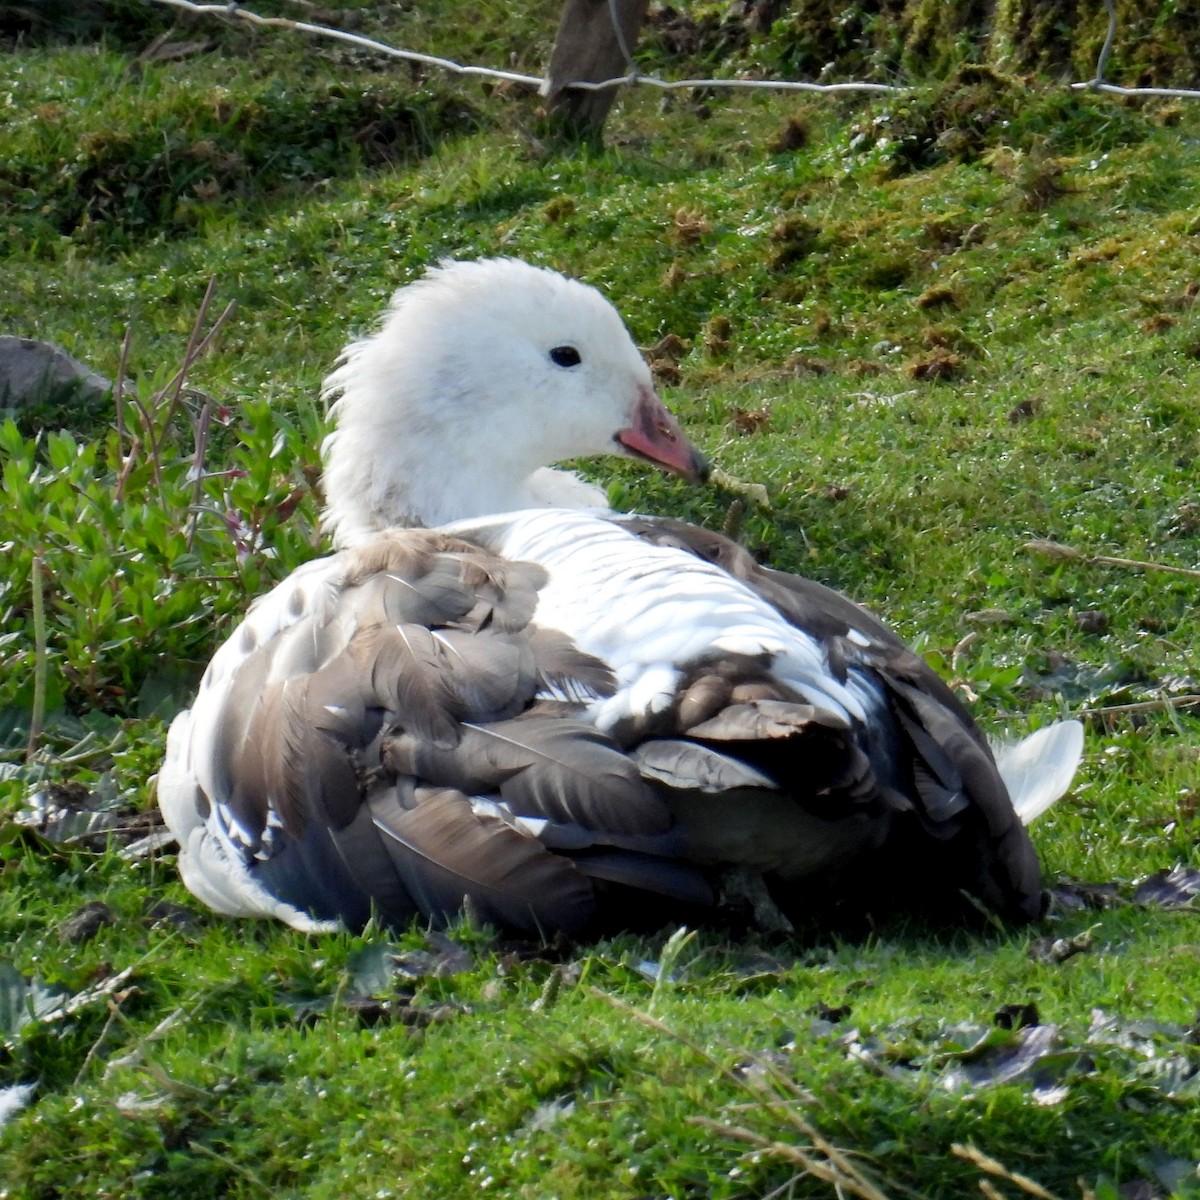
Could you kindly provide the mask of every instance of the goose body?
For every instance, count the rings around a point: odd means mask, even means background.
[[[610,513],[597,490],[549,464],[590,453],[630,453],[684,474],[701,475],[704,463],[653,391],[647,370],[615,311],[591,288],[510,259],[445,265],[399,293],[378,333],[350,347],[328,382],[337,427],[325,446],[327,517],[337,552],[303,566],[257,603],[210,663],[193,708],[173,722],[159,785],[160,806],[179,843],[182,878],[199,899],[227,915],[277,917],[300,929],[451,920],[464,909],[509,930],[579,934],[729,907],[777,929],[829,897],[950,912],[963,891],[1007,918],[1030,919],[1040,912],[1039,864],[1023,825],[1068,788],[1081,752],[1081,728],[1071,721],[1048,727],[996,757],[968,714],[933,671],[869,613],[819,584],[764,568],[728,538],[680,522]]]

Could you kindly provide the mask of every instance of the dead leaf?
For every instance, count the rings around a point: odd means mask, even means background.
[[[935,285],[928,288],[917,297],[914,303],[917,308],[923,310],[949,306],[958,307],[958,299],[953,288],[942,285]]]
[[[966,613],[963,619],[969,624],[986,627],[1005,626],[1012,625],[1015,620],[1014,616],[1006,610],[999,608],[989,608]]]
[[[681,382],[682,374],[679,367],[675,362],[664,359],[651,360],[649,364],[652,375],[658,382],[668,386],[676,386]]]
[[[668,333],[656,343],[644,351],[645,356],[652,360],[660,360],[677,363],[685,357],[690,349],[690,343],[673,333]]]
[[[770,417],[769,409],[763,408],[749,410],[738,407],[734,409],[730,422],[735,432],[743,436],[747,436],[761,432],[767,427]]]
[[[1162,333],[1174,327],[1176,323],[1175,319],[1166,314],[1160,313],[1152,316],[1143,322],[1140,328],[1143,333],[1153,335]]]
[[[823,484],[818,489],[818,493],[822,498],[832,502],[839,502],[845,500],[853,490],[853,485],[833,484]]]
[[[906,371],[913,380],[928,381],[947,380],[960,377],[963,372],[965,361],[961,355],[950,352],[939,352],[913,361],[907,364]]]
[[[673,225],[672,232],[675,239],[684,244],[693,244],[712,231],[712,225],[699,211],[681,208],[674,213],[672,219]]]
[[[829,361],[808,354],[798,353],[789,358],[787,362],[787,369],[797,376],[810,375],[819,377],[829,374],[833,369]]]
[[[950,1090],[976,1089],[1030,1078],[1035,1086],[1042,1087],[1058,1082],[1066,1073],[1092,1070],[1092,1060],[1082,1051],[1065,1048],[1057,1025],[1031,1025],[1011,1031],[995,1029],[974,1045],[952,1056],[941,1078],[942,1086]]]
[[[706,352],[713,356],[718,356],[728,351],[732,332],[732,324],[728,316],[721,314],[713,314],[705,324],[703,340]]]
[[[662,289],[666,291],[675,291],[688,279],[688,273],[681,263],[674,262],[665,271],[660,282]]]
[[[807,145],[810,135],[809,125],[803,117],[794,115],[789,118],[786,126],[770,143],[770,152],[776,154],[794,151],[802,148]]]
[[[1102,634],[1108,630],[1110,622],[1108,615],[1101,610],[1083,610],[1076,613],[1074,617],[1074,623],[1077,629],[1086,634]]]

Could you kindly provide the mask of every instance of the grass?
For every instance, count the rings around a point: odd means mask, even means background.
[[[1130,903],[1137,882],[1175,864],[1196,865],[1200,716],[1160,702],[1200,691],[1194,578],[1038,556],[1025,543],[1047,537],[1092,554],[1200,566],[1197,248],[1196,110],[1131,104],[962,71],[904,101],[804,103],[747,94],[690,103],[631,93],[610,122],[607,149],[569,151],[546,144],[531,97],[423,77],[298,39],[192,24],[174,37],[214,43],[179,60],[144,58],[128,23],[97,41],[24,43],[7,52],[0,145],[0,328],[56,341],[113,378],[129,341],[124,437],[108,411],[49,429],[27,415],[0,433],[5,552],[0,563],[0,942],[0,1085],[36,1083],[32,1104],[0,1133],[0,1196],[675,1197],[829,1196],[872,1185],[887,1196],[1037,1195],[1017,1175],[1062,1198],[1197,1195],[1196,908]],[[307,937],[196,911],[166,850],[122,856],[146,825],[167,722],[249,600],[316,550],[317,385],[339,349],[401,284],[438,256],[494,253],[547,262],[604,288],[657,354],[668,400],[728,475],[767,486],[769,511],[648,474],[633,464],[585,464],[619,505],[726,524],[777,565],[816,576],[877,609],[956,682],[990,731],[1017,733],[1066,711],[1094,711],[1078,786],[1035,829],[1049,881],[1115,881],[1119,903],[1058,909],[1035,930],[935,930],[898,918],[858,931],[804,930],[791,942],[706,932],[540,948],[507,945],[485,930]],[[435,4],[415,10],[339,6],[399,44],[533,70],[543,58],[557,6],[483,6],[467,34]],[[173,380],[211,280],[212,309],[235,309],[175,395]],[[26,756],[38,663],[48,668],[38,752]],[[106,906],[90,937],[63,927],[88,902]],[[45,614],[34,614],[34,560]],[[15,818],[41,805],[37,828]]]

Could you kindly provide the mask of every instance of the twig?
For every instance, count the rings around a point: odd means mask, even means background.
[[[159,1041],[182,1020],[191,1017],[196,1009],[188,1010],[178,1007],[159,1022],[148,1034],[138,1037],[136,1043],[130,1052],[118,1058],[108,1060],[102,1075],[102,1082],[106,1082],[119,1070],[142,1065],[147,1046]],[[112,1013],[132,1032],[130,1024],[122,1011],[117,1007]]]
[[[1149,571],[1159,571],[1186,576],[1192,578],[1200,578],[1200,570],[1181,567],[1172,565],[1105,555],[1089,555],[1065,544],[1050,540],[1036,539],[1023,544],[1023,549],[1054,560],[1080,562],[1086,565],[1101,565],[1128,568]]]
[[[209,1157],[219,1163],[227,1170],[237,1175],[267,1196],[274,1197],[278,1195],[276,1189],[267,1185],[257,1174],[226,1156],[219,1153],[203,1143],[193,1139],[188,1144],[192,1151]]]
[[[118,443],[118,455],[123,456],[126,433],[126,424],[124,418],[124,388],[128,358],[132,337],[132,325],[125,328],[125,331],[118,366],[118,372],[113,394],[114,410]]]
[[[206,333],[201,334],[216,288],[216,277],[209,280],[190,333],[182,361],[168,382],[154,394],[147,406],[134,391],[130,397],[137,410],[141,432],[132,438],[129,452],[122,465],[114,490],[115,499],[120,500],[141,449],[145,444],[150,457],[156,485],[162,498],[162,478],[161,447],[182,396],[185,381],[192,367],[206,353],[237,305],[231,300]],[[125,346],[122,352],[122,379],[130,335],[127,329]]]
[[[1084,717],[1107,716],[1171,710],[1200,705],[1200,695],[1184,695],[1172,697],[1165,697],[1148,701],[1080,709],[1074,715]]]
[[[635,73],[601,82],[575,81],[563,86],[583,90],[597,90],[639,84],[666,90],[693,89],[764,90],[796,91],[818,93],[844,93],[863,92],[893,95],[912,93],[913,88],[859,81],[829,84],[821,84],[797,81],[736,78],[665,80],[656,76]]]
[[[757,508],[770,510],[771,506],[768,490],[762,484],[744,481],[723,471],[719,468],[713,468],[709,477],[711,484],[749,499]]]
[[[738,541],[744,521],[745,511],[745,502],[739,497],[735,497],[728,506],[722,525],[721,533],[732,541]]]
[[[1115,40],[1117,29],[1117,16],[1115,4],[1115,0],[1104,0],[1108,16],[1108,26],[1105,39],[1098,57],[1095,76],[1090,83],[1098,86],[1103,84],[1105,70]]]
[[[62,998],[55,1006],[42,1013],[40,1019],[45,1022],[56,1021],[73,1015],[101,996],[110,997],[122,987],[132,975],[138,966],[149,957],[149,952],[136,962],[97,984],[79,993]]]
[[[1056,1195],[1048,1191],[1035,1181],[1026,1176],[1011,1171],[1002,1164],[971,1145],[955,1143],[950,1147],[953,1154],[970,1162],[986,1173],[1005,1180],[1038,1200],[1061,1200]]]
[[[32,610],[35,645],[34,690],[25,762],[32,763],[36,755],[45,717],[48,662],[44,593],[44,564],[41,551],[34,553],[31,570]]]
[[[151,424],[147,430],[156,484],[161,492],[161,444],[179,403],[185,381],[192,366],[207,350],[235,307],[234,301],[230,302],[216,320],[207,334],[201,337],[201,331],[216,288],[216,277],[209,280],[190,334],[182,362],[169,382],[154,397],[156,415],[164,396],[166,400],[165,411],[159,420]]]
[[[88,1051],[72,1083],[72,1087],[78,1087],[88,1069],[97,1056],[101,1047],[106,1040],[111,1029],[118,1019],[119,1013],[119,1002],[110,998],[108,1016],[99,1035]]]
[[[1094,79],[1074,83],[1070,86],[1074,90],[1090,90],[1119,95],[1159,96],[1181,98],[1200,98],[1200,91],[1192,89],[1160,88],[1144,87],[1126,88],[1104,82],[1104,75],[1117,33],[1117,15],[1115,0],[1104,0],[1108,18],[1108,26],[1105,39],[1099,54]]]
[[[609,0],[608,4],[610,21],[617,44],[625,64],[627,75],[634,76],[639,73],[620,21],[617,5],[617,0]]]
[[[200,333],[216,290],[217,278],[211,277],[208,282],[189,336],[183,359],[174,376],[159,394],[159,398],[169,393],[167,409],[161,424],[164,430],[169,423],[179,402],[185,380],[190,368],[207,349],[217,333],[233,311],[234,302],[230,302],[214,323],[212,329],[202,337]]]
[[[1155,97],[1190,99],[1200,98],[1200,90],[1192,89],[1149,87],[1124,87],[1112,84],[1089,81],[1070,84],[1071,90],[1089,90],[1122,96]]]
[[[257,25],[283,28],[345,42],[370,51],[463,75],[479,76],[538,86],[542,79],[513,72],[464,65],[445,59],[417,52],[398,49],[372,39],[326,26],[280,17],[267,17],[245,10],[235,3],[213,4],[195,3],[190,0],[155,0],[155,2],[195,13],[232,17]]]
[[[191,514],[187,535],[187,550],[192,552],[203,496],[204,473],[203,468],[207,449],[212,413],[212,401],[206,397],[196,420],[194,450],[191,471],[193,478],[193,490],[189,510]]]

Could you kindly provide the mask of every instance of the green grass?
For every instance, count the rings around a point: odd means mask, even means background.
[[[192,25],[176,36],[215,44],[181,61],[131,63],[137,37],[19,46],[0,85],[0,330],[54,340],[113,378],[130,328],[126,425],[143,439],[132,468],[109,411],[55,433],[28,416],[0,434],[5,497],[0,572],[0,943],[13,970],[0,978],[0,1084],[37,1083],[33,1104],[0,1134],[0,1197],[686,1197],[835,1196],[833,1185],[805,1171],[814,1128],[893,1196],[974,1196],[984,1169],[950,1148],[969,1144],[1063,1198],[1197,1194],[1199,1056],[1195,1047],[1197,910],[1129,904],[1136,882],[1176,863],[1196,865],[1200,720],[1194,708],[1092,716],[1078,786],[1034,830],[1050,880],[1117,881],[1121,904],[1059,912],[1035,930],[933,930],[898,917],[867,930],[803,930],[795,940],[637,937],[533,952],[463,927],[457,956],[415,931],[398,942],[402,972],[388,976],[380,932],[312,938],[195,911],[166,850],[128,862],[120,853],[150,809],[166,723],[248,601],[316,550],[317,386],[343,343],[371,322],[389,292],[441,255],[514,254],[577,274],[609,292],[643,346],[683,339],[666,398],[727,474],[768,487],[772,508],[741,513],[740,537],[775,563],[838,586],[888,619],[960,687],[989,731],[1017,733],[1060,714],[1200,693],[1196,578],[1037,557],[1024,544],[1045,537],[1090,553],[1200,567],[1200,375],[1198,109],[1130,104],[967,72],[888,104],[728,95],[695,107],[637,91],[614,113],[604,151],[548,145],[532,97],[427,77],[286,35]],[[483,6],[468,29],[439,6],[345,6],[397,44],[536,71],[558,6]],[[655,477],[633,464],[593,464],[617,505],[725,525],[736,496]],[[170,387],[209,282],[234,311],[171,408]],[[93,834],[70,844],[13,820],[40,798],[91,811]],[[80,999],[70,1014],[19,1021],[32,979]],[[1046,1050],[993,1023],[1004,1006],[1033,1004]],[[34,762],[25,756],[38,662],[47,665],[45,726]],[[63,940],[62,922],[96,900],[110,917],[89,940]],[[213,420],[200,493],[188,473],[205,398]],[[32,578],[41,562],[47,653],[38,654]],[[1047,962],[1045,938],[1081,939],[1082,953]],[[994,1082],[1002,1053],[1027,1055],[1027,1073]],[[791,117],[807,134],[796,150],[772,149]],[[1023,1195],[1020,1184],[991,1175],[999,1195]]]

